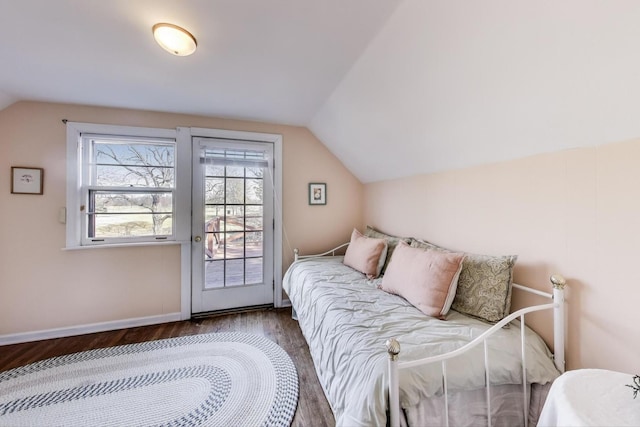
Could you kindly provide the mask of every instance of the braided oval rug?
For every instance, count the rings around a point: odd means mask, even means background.
[[[287,426],[291,423],[298,401],[298,379],[296,370],[290,357],[283,349],[263,336],[243,333],[217,333],[174,338],[93,350],[49,359],[0,373],[0,426]]]

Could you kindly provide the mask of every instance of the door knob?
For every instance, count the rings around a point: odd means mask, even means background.
[[[194,240],[196,241],[194,242],[200,242],[202,240],[201,236],[195,236]]]

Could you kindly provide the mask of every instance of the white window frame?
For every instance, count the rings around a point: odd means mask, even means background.
[[[91,247],[172,244],[183,242],[189,239],[190,227],[190,212],[188,208],[190,201],[190,196],[183,196],[190,193],[190,179],[185,179],[185,175],[190,176],[189,165],[184,163],[190,161],[190,148],[178,143],[176,129],[149,128],[95,124],[89,123],[67,122],[67,172],[66,249],[87,248]],[[83,135],[96,135],[129,137],[142,140],[163,140],[173,142],[175,149],[175,182],[172,193],[173,206],[172,211],[173,220],[172,235],[159,237],[156,236],[94,239],[86,237],[86,213],[82,212],[81,206],[86,204],[89,190],[93,188],[88,182],[88,150],[84,148]]]

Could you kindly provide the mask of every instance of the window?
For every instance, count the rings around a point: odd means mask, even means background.
[[[69,179],[72,190],[68,192],[67,215],[68,219],[67,246],[82,246],[170,241],[176,240],[176,217],[177,151],[175,130],[135,128],[68,123],[68,147],[70,156]]]

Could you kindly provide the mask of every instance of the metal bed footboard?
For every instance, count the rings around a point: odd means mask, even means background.
[[[523,404],[524,426],[527,427],[529,406],[527,392],[525,346],[525,314],[538,311],[553,310],[554,322],[554,362],[559,372],[564,372],[565,368],[564,352],[565,340],[564,289],[566,285],[565,279],[559,275],[554,275],[550,278],[553,288],[553,294],[543,292],[516,284],[512,287],[531,293],[551,299],[552,303],[527,307],[510,314],[471,342],[460,348],[445,354],[412,361],[399,362],[400,345],[394,337],[386,342],[389,359],[388,365],[389,385],[389,422],[391,427],[400,427],[399,378],[399,370],[406,369],[421,365],[440,362],[442,365],[444,389],[446,426],[449,426],[446,365],[448,360],[458,356],[481,344],[484,346],[488,427],[492,426],[491,415],[490,382],[489,373],[489,356],[487,344],[487,339],[504,326],[516,318],[520,318],[521,326],[521,356],[522,366]]]

